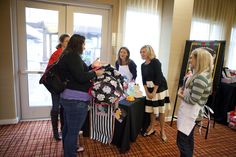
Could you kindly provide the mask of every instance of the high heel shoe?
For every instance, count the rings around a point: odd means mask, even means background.
[[[85,150],[84,147],[81,146],[77,148],[77,152],[79,153],[84,151]]]
[[[153,129],[152,129],[148,132],[147,132],[146,136],[147,134],[147,136],[154,135],[156,131]]]
[[[167,142],[167,137],[164,132],[164,135],[160,130],[160,136],[163,142]]]
[[[56,134],[53,135],[53,136],[56,141],[58,141],[62,140],[62,136],[58,133]]]

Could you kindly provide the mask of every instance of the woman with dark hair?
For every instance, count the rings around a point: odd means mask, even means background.
[[[130,52],[128,48],[126,47],[121,47],[119,50],[118,54],[118,58],[115,64],[116,68],[121,74],[123,76],[129,81],[127,82],[135,81],[135,80],[137,76],[137,71],[136,69],[137,67],[133,60],[130,59]]]
[[[56,47],[57,50],[52,54],[49,60],[48,65],[48,66],[52,64],[57,61],[63,50],[65,49],[70,38],[71,37],[67,34],[62,34],[59,38],[59,43]]]
[[[89,106],[91,96],[88,93],[89,88],[92,86],[91,81],[94,78],[103,74],[103,70],[90,71],[90,69],[99,64],[97,59],[89,68],[82,59],[81,56],[85,47],[85,37],[77,34],[74,34],[70,39],[66,48],[63,52],[63,56],[60,61],[59,68],[61,72],[61,78],[65,78],[70,81],[68,81],[66,88],[60,95],[62,105],[64,109],[64,126],[62,134],[64,153],[65,157],[76,157],[76,152],[80,152],[83,148],[79,146],[77,148],[77,140],[78,134],[82,127],[87,115],[88,109],[88,104]]]
[[[51,120],[53,132],[53,136],[55,140],[61,140],[61,136],[58,131],[58,116],[60,112],[60,116],[61,130],[62,132],[63,124],[63,108],[60,104],[59,102],[60,98],[59,94],[51,94],[52,102],[52,108],[50,113],[51,117]],[[59,38],[59,42],[60,42],[56,47],[57,49],[51,56],[48,63],[47,67],[57,61],[62,52],[66,47],[70,37],[68,34],[62,34]]]

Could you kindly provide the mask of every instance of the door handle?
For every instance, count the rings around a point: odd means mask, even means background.
[[[43,71],[36,70],[38,71],[34,70],[36,71],[30,70],[24,70],[19,72],[22,74],[43,74],[45,72]]]

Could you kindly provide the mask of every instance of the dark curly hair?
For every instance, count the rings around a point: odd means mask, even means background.
[[[85,37],[81,35],[77,34],[73,34],[70,39],[65,50],[69,50],[67,51],[81,54],[83,53],[83,45],[85,42]]]

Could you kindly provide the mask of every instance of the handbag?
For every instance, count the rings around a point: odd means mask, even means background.
[[[60,60],[63,56],[61,55],[57,62],[48,66],[39,81],[39,84],[43,84],[47,89],[50,93],[55,94],[59,94],[64,91],[65,87],[66,88],[68,82],[70,82],[66,79],[62,78],[60,74],[59,67]]]

